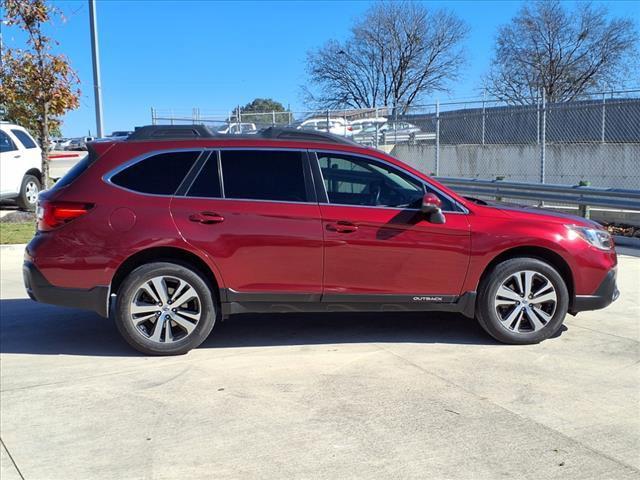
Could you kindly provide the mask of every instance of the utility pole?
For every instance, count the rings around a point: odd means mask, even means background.
[[[89,6],[89,11],[91,38],[92,58],[93,69],[94,89],[95,107],[96,123],[97,137],[100,138],[104,137],[102,113],[102,100],[100,74],[98,37],[96,13],[96,4],[95,0],[88,0]]]

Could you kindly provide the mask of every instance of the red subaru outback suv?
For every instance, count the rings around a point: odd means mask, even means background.
[[[450,311],[476,318],[487,332],[501,342],[516,344],[538,343],[558,331],[567,313],[603,308],[616,299],[616,256],[609,233],[588,220],[531,209],[516,209],[463,198],[422,173],[377,150],[365,148],[333,135],[299,130],[268,129],[254,136],[218,136],[203,126],[150,126],[137,129],[127,140],[90,144],[89,155],[39,198],[38,233],[25,249],[24,280],[30,297],[41,302],[91,309],[106,317],[112,315],[121,334],[135,348],[147,354],[182,354],[199,345],[210,333],[216,322],[240,312],[390,311]]]

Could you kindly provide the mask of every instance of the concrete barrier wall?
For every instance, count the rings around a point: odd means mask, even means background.
[[[546,147],[546,166],[545,183],[577,185],[580,181],[590,181],[592,186],[640,189],[640,144],[629,143],[625,144],[551,144]],[[539,145],[440,145],[440,176],[468,178],[493,179],[500,176],[509,181],[540,182],[541,158]],[[406,163],[430,175],[435,172],[435,145],[396,145],[390,153]]]

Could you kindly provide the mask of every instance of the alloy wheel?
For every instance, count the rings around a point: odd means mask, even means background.
[[[494,302],[495,311],[502,326],[508,330],[518,333],[529,333],[538,331],[545,327],[552,319],[556,310],[558,298],[556,290],[552,282],[544,275],[538,272],[530,270],[523,270],[510,275],[499,286],[495,295]]]
[[[34,181],[30,181],[26,184],[25,189],[25,196],[28,202],[28,203],[33,205],[36,203],[39,191],[39,189],[37,185]]]
[[[184,280],[171,276],[158,276],[146,281],[139,286],[130,304],[130,320],[138,331],[149,340],[159,343],[171,343],[184,339],[194,331],[202,315],[202,303],[198,294],[194,287]]]

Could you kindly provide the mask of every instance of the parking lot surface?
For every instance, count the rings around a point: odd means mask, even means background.
[[[492,341],[474,321],[451,314],[351,314],[239,316],[216,326],[210,338],[199,348],[182,357],[149,358],[135,353],[120,339],[112,323],[92,313],[38,304],[27,299],[21,283],[22,247],[1,248],[0,361],[1,478],[50,479],[307,478],[312,479],[446,478],[615,479],[640,478],[640,256],[621,249],[619,279],[621,298],[608,309],[567,318],[565,329],[555,338],[534,346],[505,346]]]

